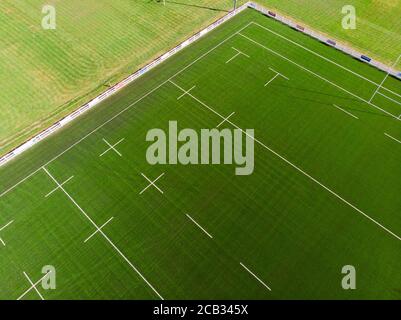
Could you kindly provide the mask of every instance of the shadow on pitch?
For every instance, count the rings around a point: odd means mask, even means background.
[[[313,90],[304,88],[300,88],[286,85],[273,84],[272,86],[282,87],[287,89],[294,90],[298,90],[298,91],[311,93],[317,95],[321,95],[343,100],[345,103],[341,105],[342,108],[349,111],[353,111],[387,118],[392,118],[391,116],[381,112],[373,110],[367,110],[372,107],[358,99],[351,97],[347,97],[340,95],[331,94]],[[299,100],[310,102],[314,104],[319,105],[326,107],[332,107],[332,104],[328,103],[327,99],[321,100],[294,95],[287,92],[285,96],[292,98],[296,101]],[[360,104],[366,104],[365,110],[361,105],[361,108],[349,107],[347,106],[347,102],[352,102]]]

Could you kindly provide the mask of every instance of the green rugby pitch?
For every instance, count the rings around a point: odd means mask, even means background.
[[[0,271],[0,299],[84,299],[373,299],[399,299],[401,294],[401,195],[401,121],[401,83],[393,78],[388,79],[373,100],[368,102],[386,74],[339,52],[252,10],[248,9],[144,76],[67,127],[4,167],[0,169]],[[167,129],[169,120],[177,120],[180,128],[214,128],[230,115],[221,127],[255,128],[255,172],[249,176],[234,176],[234,165],[152,166],[146,162],[146,133],[153,128]],[[41,270],[44,265],[54,265],[57,273],[57,290],[34,289],[23,272],[35,283],[43,276]],[[357,290],[343,290],[341,268],[351,264],[357,269]]]

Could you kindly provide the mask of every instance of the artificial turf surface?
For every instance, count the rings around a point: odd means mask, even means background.
[[[401,141],[400,105],[378,94],[371,105],[367,103],[377,86],[367,80],[380,83],[385,74],[262,15],[249,9],[137,81],[72,124],[0,170],[0,227],[13,221],[0,235],[6,246],[0,248],[0,299],[16,299],[31,286],[22,272],[26,272],[34,281],[41,278],[41,267],[52,264],[57,270],[57,289],[52,291],[39,290],[46,299],[158,299],[159,295],[166,299],[287,299],[320,299],[399,298],[401,287],[401,221],[399,217],[401,205],[401,144],[384,133]],[[176,119],[180,128],[213,128],[232,112],[231,122],[240,127],[255,129],[255,172],[249,176],[234,176],[234,166],[221,165],[185,166],[180,165],[152,166],[146,162],[146,133],[153,128],[168,129],[168,121]],[[345,265],[354,265],[357,271],[357,290],[343,290],[341,269]],[[393,91],[379,91],[400,102],[401,88],[399,81],[391,78],[384,85]],[[152,187],[140,194],[148,184],[142,173],[152,180],[165,173],[156,183],[163,193]],[[103,139],[113,144],[123,138],[117,148],[123,157],[112,151],[98,157],[108,148]],[[96,230],[91,221],[100,227],[113,216],[112,221],[85,243],[86,239]],[[73,176],[71,180],[47,198],[45,196],[57,186],[53,178],[62,183]],[[277,35],[279,34],[338,64],[334,64]],[[235,53],[233,47],[247,54],[226,63]],[[190,94],[176,100],[183,93],[174,83],[186,90],[196,85]],[[212,239],[189,219],[187,214],[208,231]],[[265,86],[275,75],[271,68],[289,78],[278,77]],[[243,267],[240,262],[269,287],[270,291]],[[38,295],[32,290],[23,298],[38,299]],[[227,121],[223,127],[233,128]]]

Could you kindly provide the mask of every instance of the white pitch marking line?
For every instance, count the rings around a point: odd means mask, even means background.
[[[384,133],[386,136],[395,141],[401,144],[401,140],[399,140],[396,138],[386,133]]]
[[[233,57],[232,57],[228,60],[226,61],[226,65],[227,64],[236,58],[240,55],[244,55],[245,57],[250,58],[250,56],[237,49],[234,47],[231,48],[237,52]]]
[[[252,21],[252,25],[253,24],[287,41],[297,46],[314,55],[319,57],[324,60],[350,73],[368,82],[377,86],[380,84],[378,83],[377,83],[350,69],[316,52],[280,34],[256,22]],[[401,94],[399,94],[383,86],[381,88],[401,98]]]
[[[287,80],[291,80],[290,79],[281,73],[277,71],[270,67],[269,68],[270,70],[275,73],[279,75],[285,79]]]
[[[45,197],[46,198],[50,196],[52,194],[60,188],[58,187],[56,187],[56,188],[49,192]],[[71,177],[67,179],[67,180],[60,184],[60,186],[62,186],[69,182],[74,176],[71,176]]]
[[[141,174],[150,184],[140,192],[140,195],[144,193],[149,187],[154,186],[159,192],[163,194],[164,192],[154,183],[156,182],[163,176],[164,176],[165,173],[163,173],[159,176],[153,181],[152,181],[142,173]]]
[[[232,112],[232,113],[217,125],[216,128],[218,128],[223,124],[235,114],[235,112]]]
[[[270,291],[272,291],[270,287],[257,276],[248,268],[241,262],[240,261],[240,265],[249,273],[265,287]]]
[[[382,108],[367,100],[350,91],[331,81],[316,73],[312,71],[292,60],[277,52],[258,42],[239,32],[238,34],[259,46],[272,53],[293,64],[299,68],[307,72],[324,81],[341,90],[363,102],[376,109],[397,120],[401,120],[398,117]]]
[[[334,196],[352,208],[366,218],[378,226],[397,239],[401,241],[401,237],[396,234],[373,218],[348,201],[343,198],[333,190],[323,184],[318,180],[309,174],[304,171],[299,167],[291,162],[258,139],[250,135],[234,123],[229,120],[226,121],[231,124],[231,125],[240,130],[246,135],[252,139],[257,143],[276,156],[293,168],[320,186]],[[212,108],[199,99],[194,96],[190,95],[193,99],[206,108],[224,120],[224,117]],[[179,88],[183,89],[179,86],[177,84],[173,83]]]
[[[89,221],[99,232],[105,239],[116,251],[124,260],[141,278],[153,291],[161,300],[165,300],[152,285],[142,274],[133,264],[122,252],[110,239],[101,229],[100,231],[97,225],[91,218],[78,204],[66,190],[61,186],[60,189],[64,192],[67,197],[79,210]],[[58,185],[59,185],[58,181],[55,179],[45,167],[41,167],[51,179]]]
[[[199,228],[209,237],[213,239],[213,237],[198,223],[189,215],[187,214],[185,215]]]
[[[0,228],[0,232],[1,231],[10,225],[15,221],[13,220],[11,220],[11,221],[7,223],[7,224]]]
[[[398,101],[380,92],[378,92],[376,93],[386,98],[395,103],[399,105],[401,105],[401,102]]]
[[[20,300],[27,294],[35,287],[44,279],[52,272],[50,271],[46,274],[34,284],[32,284],[32,286],[25,291],[19,298],[16,299],[19,300]]]
[[[373,102],[372,101],[376,95],[379,91],[380,89],[384,84],[387,79],[390,75],[391,73],[390,68],[389,70],[384,78],[371,97],[369,101],[369,102]],[[399,55],[393,66],[394,68],[397,65],[399,60],[400,60],[401,56],[401,55]]]
[[[1,231],[13,223],[14,222],[13,220],[7,223],[7,224],[0,228],[0,232]],[[6,246],[6,243],[2,240],[4,239],[0,238],[0,242],[1,242],[3,246]]]
[[[31,280],[25,271],[23,273],[33,288],[37,293],[40,296],[41,300],[45,300],[41,293],[39,291],[36,287],[36,286]]]
[[[109,147],[108,149],[98,156],[101,157],[111,150],[112,150],[117,153],[121,158],[122,156],[122,155],[115,147],[120,144],[120,143],[124,141],[125,138],[123,138],[113,145],[110,144],[107,140],[103,138],[103,140]]]
[[[290,79],[279,72],[278,72],[273,69],[269,67],[269,69],[273,72],[277,74],[264,85],[265,87],[269,85],[272,82],[278,77],[280,76],[287,80],[291,80]]]
[[[193,87],[186,91],[180,96],[176,99],[179,100],[189,93],[190,92],[197,86],[195,84]]]
[[[277,73],[273,78],[268,81],[264,86],[266,87],[267,86],[279,76]]]
[[[172,79],[179,75],[196,63],[224,44],[225,43],[250,26],[254,22],[249,22],[243,27],[220,42],[215,46],[191,62],[183,68],[174,74],[168,79],[158,85],[127,106],[116,114],[98,126],[64,150],[51,159],[29,174],[7,189],[0,193],[0,198],[4,196],[29,179],[42,169],[56,160],[82,142],[105,126],[112,121],[117,118],[122,114],[126,112],[143,100],[149,96],[162,87]]]
[[[333,106],[345,113],[350,116],[356,119],[360,119],[358,117],[349,112],[335,104],[333,104]]]
[[[84,242],[85,244],[88,241],[101,230],[109,223],[115,218],[113,217],[112,217],[107,221],[103,224],[103,225],[98,228],[100,229],[98,229],[87,238]]]

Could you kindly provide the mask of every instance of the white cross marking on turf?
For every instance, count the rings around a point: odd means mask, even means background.
[[[70,181],[74,176],[72,176],[69,178],[54,189],[48,193],[45,197],[47,198],[48,197],[56,191],[61,187]]]
[[[217,128],[218,128],[228,120],[236,113],[234,112],[232,112],[229,116],[223,119],[224,120],[220,122],[216,127]]]
[[[359,118],[351,113],[335,104],[333,104],[333,106],[345,113],[352,117],[356,119],[360,119]]]
[[[228,60],[226,61],[226,65],[227,64],[233,60],[240,55],[244,55],[245,57],[250,58],[248,55],[237,49],[233,47],[231,48],[237,52],[233,57],[232,57]]]
[[[183,93],[182,95],[177,98],[177,100],[179,100],[185,96],[186,95],[190,93],[188,92],[191,92],[196,86],[195,84],[193,87]]]
[[[112,217],[101,226],[93,233],[83,242],[85,243],[89,240],[96,234],[100,231],[110,222],[115,218],[113,217]]]
[[[276,73],[274,77],[268,81],[265,85],[265,87],[268,85],[278,77],[280,76],[287,80],[291,80],[290,79],[279,72],[278,72],[273,69],[269,67],[269,68],[272,72]]]
[[[162,296],[158,292],[146,278],[142,274],[128,258],[124,254],[112,241],[97,225],[85,211],[79,205],[75,200],[59,183],[44,166],[42,168],[47,175],[52,179],[56,185],[60,186],[60,188],[71,202],[75,205],[78,209],[88,220],[99,232],[104,238],[113,248],[124,260],[145,282],[153,291],[160,299],[164,300]]]
[[[27,278],[31,285],[31,287],[26,290],[17,300],[20,300],[33,289],[38,293],[42,300],[44,300],[43,296],[40,293],[36,287],[37,285],[51,273],[51,271],[50,271],[46,274],[40,279],[35,283],[33,283],[25,272],[23,272],[26,278]]]
[[[115,147],[121,143],[126,138],[124,138],[120,140],[116,143],[113,145],[110,144],[107,140],[103,138],[103,140],[109,147],[108,149],[98,156],[101,157],[111,150],[112,150],[117,153],[121,158],[122,156],[122,155]]]
[[[248,268],[241,262],[240,261],[240,265],[248,272],[257,280],[265,287],[270,291],[272,291],[271,288],[258,277]]]
[[[205,233],[208,237],[213,238],[202,226],[193,219],[190,215],[186,214],[187,217],[199,228]]]
[[[164,173],[163,173],[153,181],[152,181],[148,178],[142,173],[141,174],[150,184],[139,193],[142,194],[149,188],[149,187],[154,186],[159,192],[163,194],[163,191],[154,183],[157,182],[163,175],[164,177]]]
[[[288,160],[280,154],[268,146],[260,140],[250,135],[233,122],[229,120],[227,120],[228,123],[237,129],[241,130],[244,134],[248,136],[257,143],[276,156],[282,160],[290,166],[299,172],[304,175],[327,191],[340,200],[352,208],[360,214],[378,226],[397,239],[401,241],[401,237],[396,234],[376,220],[354,205],[342,197],[337,193],[306,172],[296,165]],[[204,107],[224,120],[224,116],[223,116],[211,107],[193,95],[189,94],[192,98]],[[179,89],[183,90],[180,86],[172,82]],[[354,95],[355,97],[359,96]],[[241,33],[238,34],[242,35]],[[382,111],[385,112],[385,110]]]
[[[29,277],[25,271],[23,273],[31,285],[32,287],[37,293],[41,299],[41,300],[45,300],[41,293],[39,291],[36,287],[37,284],[34,284]]]
[[[13,220],[7,223],[7,224],[0,228],[0,232],[1,231],[7,227],[14,222],[13,221]],[[6,246],[6,245],[2,238],[0,238],[0,242],[4,245],[2,246]]]

